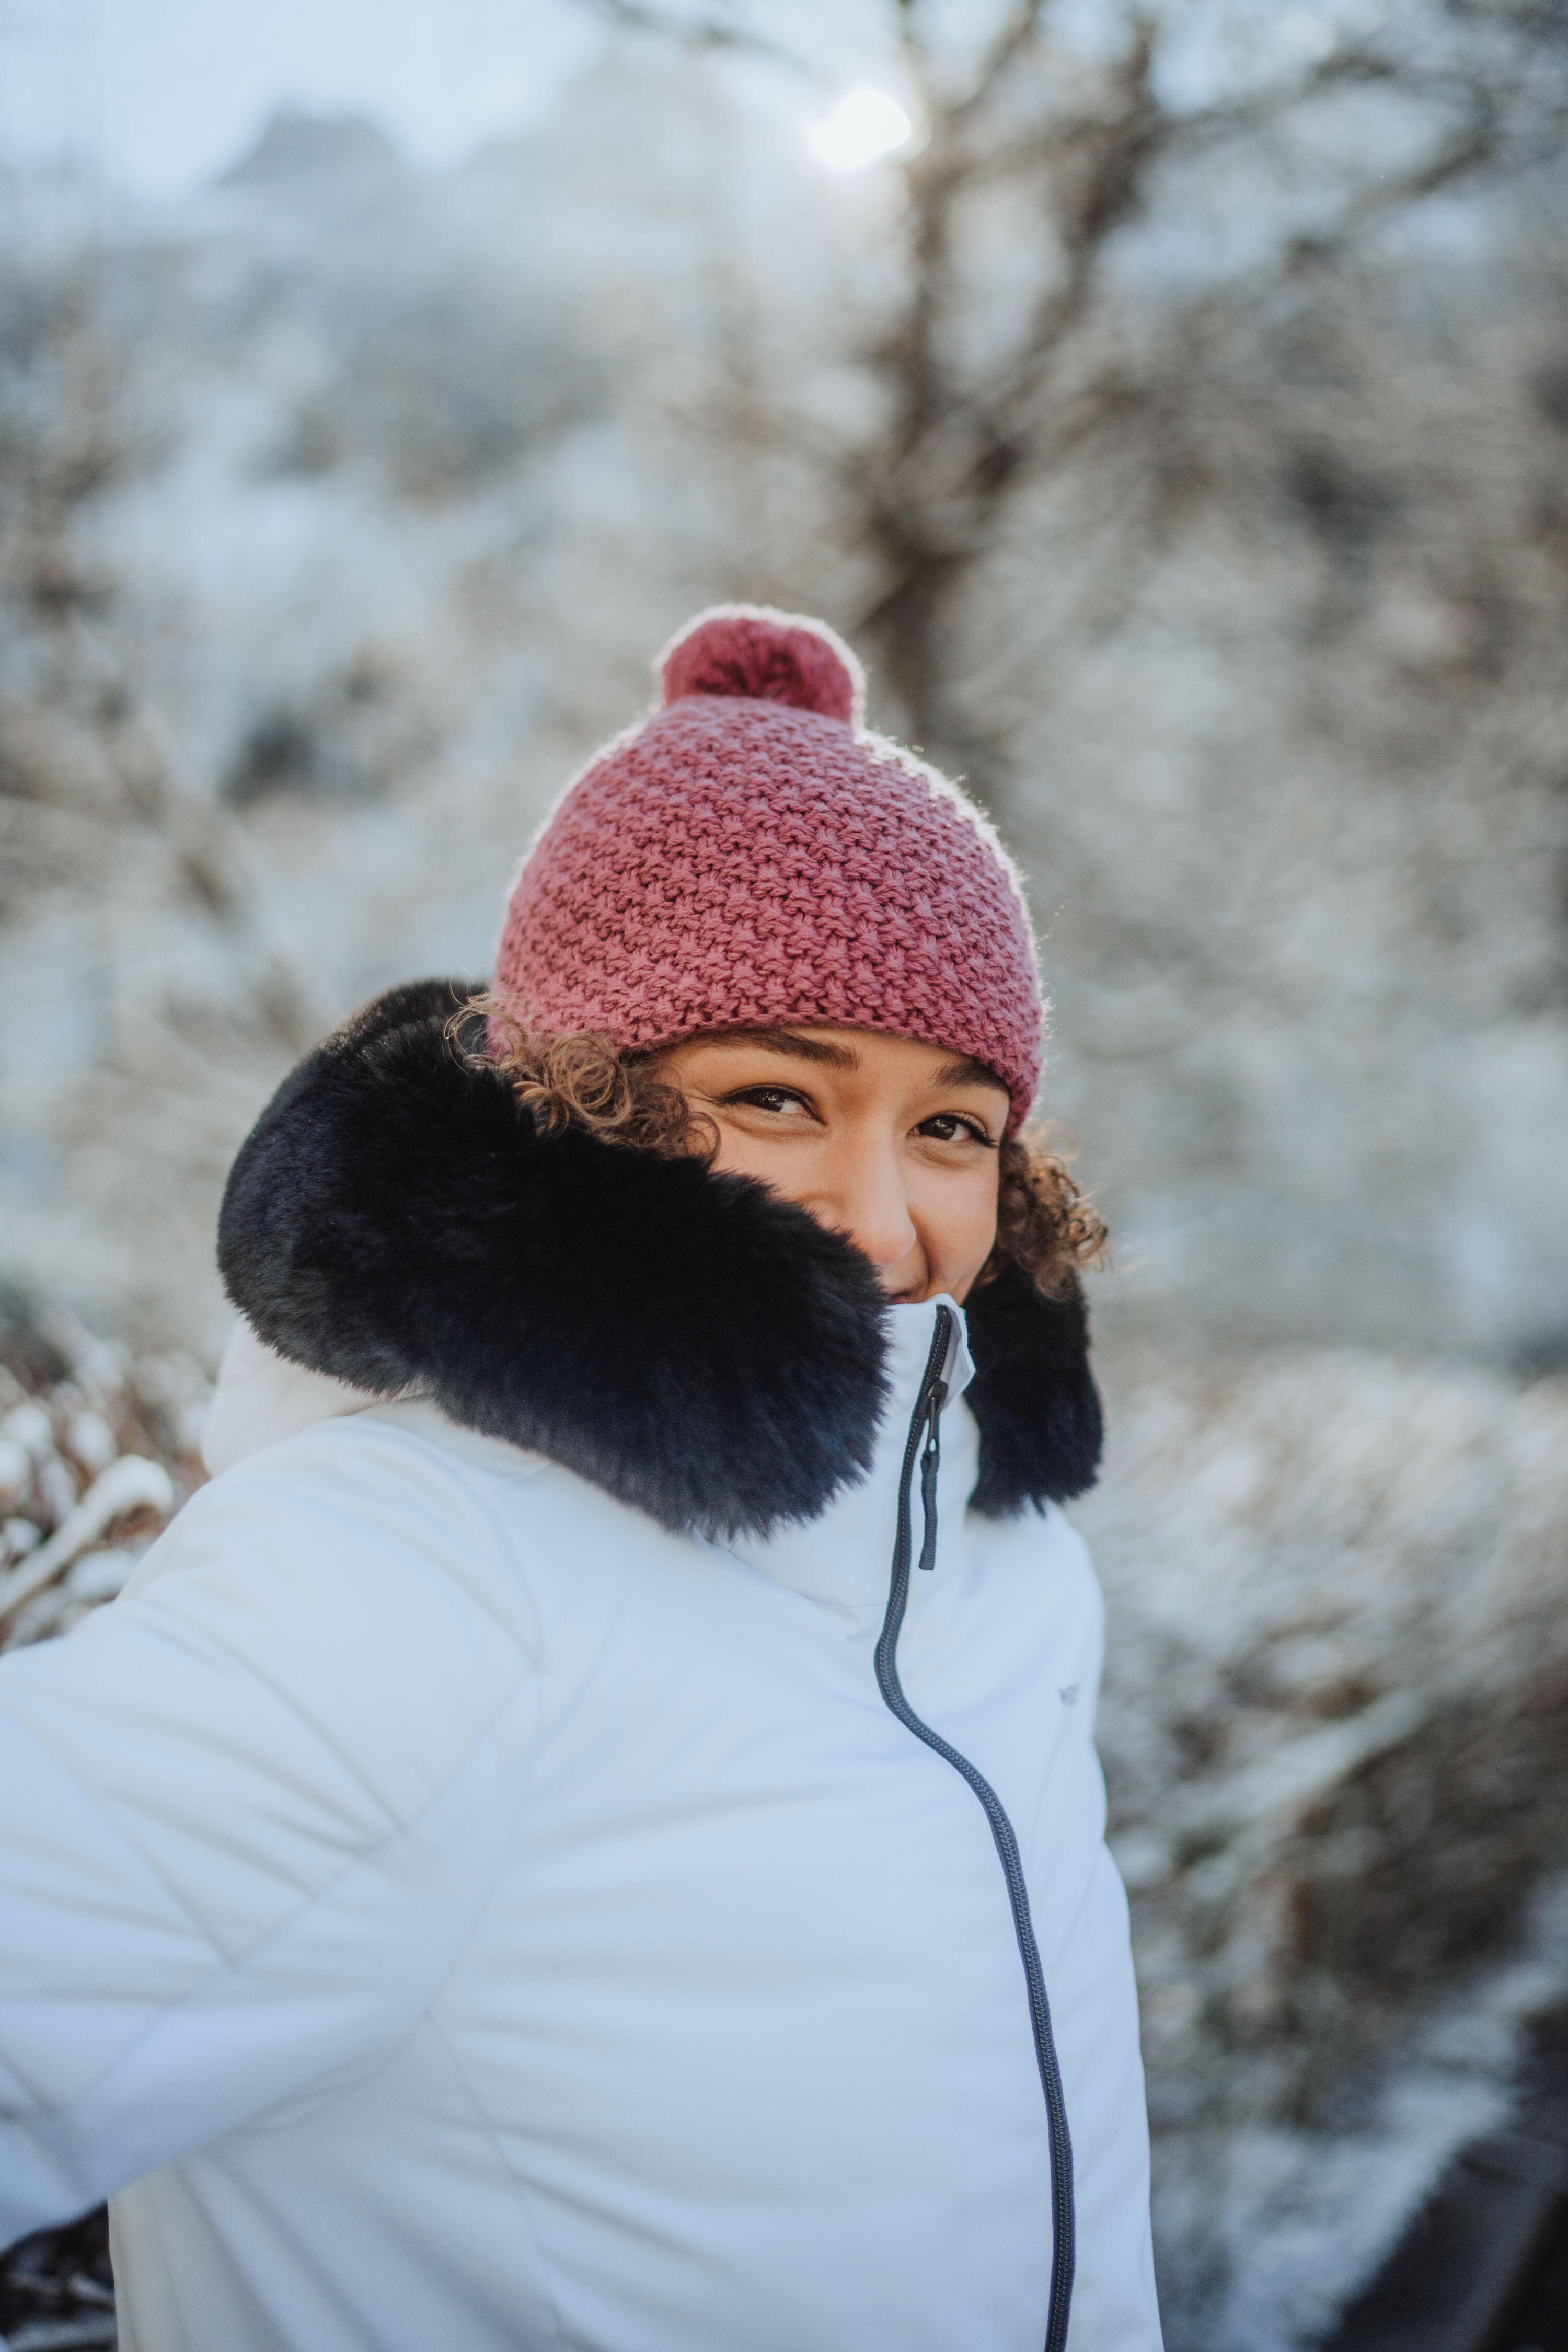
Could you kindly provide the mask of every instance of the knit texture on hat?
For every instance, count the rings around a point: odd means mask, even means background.
[[[704,1032],[790,1023],[868,1028],[949,1048],[984,1063],[1008,1086],[1014,1130],[1028,1112],[1038,1079],[1043,1014],[1030,926],[1017,875],[990,826],[959,789],[905,751],[858,727],[863,684],[855,657],[822,623],[753,607],[731,605],[698,616],[660,657],[665,707],[601,751],[563,796],[525,859],[510,896],[496,961],[495,995],[530,1035],[606,1033],[623,1052],[656,1050]]]

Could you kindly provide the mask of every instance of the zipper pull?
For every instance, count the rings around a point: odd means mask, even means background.
[[[921,1460],[921,1486],[923,1523],[922,1545],[918,1565],[921,1570],[934,1570],[937,1541],[937,1486],[940,1465],[940,1415],[947,1395],[946,1384],[939,1380],[933,1384],[929,1405],[928,1432]]]

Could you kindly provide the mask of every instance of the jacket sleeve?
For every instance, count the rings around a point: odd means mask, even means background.
[[[481,1904],[512,1806],[533,1697],[527,1647],[473,1597],[472,1567],[499,1539],[458,1477],[415,1465],[393,1435],[365,1430],[292,1440],[202,1489],[153,1549],[134,1591],[69,1636],[0,1661],[0,2244],[80,2210],[138,2177],[283,2104],[325,2090],[375,2061],[409,2030],[450,1968]],[[344,1480],[345,1445],[360,1475]]]

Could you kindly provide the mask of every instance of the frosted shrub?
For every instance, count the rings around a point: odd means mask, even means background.
[[[19,1302],[7,1297],[0,1322],[0,1649],[62,1633],[122,1588],[148,1545],[204,1475],[195,1449],[208,1384],[198,1364],[184,1354],[132,1360],[57,1311],[36,1322]]]
[[[1147,1356],[1113,1367],[1112,1447],[1104,1486],[1076,1513],[1095,1548],[1111,1621],[1100,1739],[1110,1787],[1112,1838],[1133,1896],[1155,2147],[1163,2281],[1173,2347],[1295,2344],[1374,2255],[1452,2144],[1498,2114],[1521,2017],[1568,1982],[1568,1933],[1531,1914],[1531,1899],[1568,1861],[1568,1381],[1524,1386],[1477,1369],[1413,1366],[1355,1351],[1302,1350],[1199,1368]],[[1474,2030],[1434,2058],[1431,2038],[1458,1995]]]

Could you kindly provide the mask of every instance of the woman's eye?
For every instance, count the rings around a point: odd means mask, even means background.
[[[957,1114],[938,1114],[922,1123],[920,1132],[940,1141],[961,1141],[969,1140],[989,1145],[991,1138],[976,1123]]]
[[[735,1091],[725,1097],[727,1103],[742,1105],[775,1114],[810,1116],[808,1108],[799,1096],[786,1089],[771,1087],[759,1087]]]

